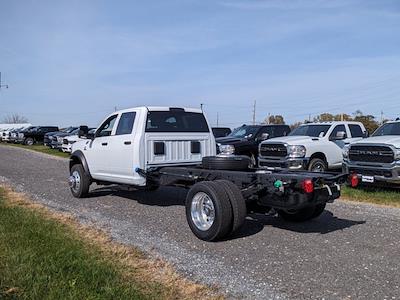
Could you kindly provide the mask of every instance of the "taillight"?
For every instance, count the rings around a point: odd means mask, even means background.
[[[314,190],[314,184],[312,180],[311,179],[307,179],[303,181],[302,184],[303,191],[306,193],[312,193]]]
[[[351,187],[355,188],[356,187],[359,185],[359,179],[357,174],[356,173],[352,173],[349,177],[349,179]]]

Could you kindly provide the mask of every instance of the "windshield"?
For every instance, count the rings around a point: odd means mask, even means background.
[[[373,136],[395,135],[400,135],[400,123],[386,123],[377,129],[372,135]]]
[[[260,127],[258,126],[243,126],[235,129],[228,135],[228,137],[241,138],[250,138],[254,136],[258,131]]]
[[[290,136],[304,136],[317,137],[321,137],[325,136],[331,125],[303,125],[293,130],[289,135]]]

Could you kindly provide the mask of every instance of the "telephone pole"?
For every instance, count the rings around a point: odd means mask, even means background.
[[[217,115],[216,122],[217,128],[219,125],[219,114],[217,111]]]
[[[253,125],[255,125],[256,121],[256,100],[254,100],[253,111]]]
[[[8,89],[8,85],[4,85],[2,84],[1,75],[1,71],[0,74],[0,91],[2,87],[3,89],[3,87],[7,89]]]
[[[382,125],[383,123],[384,113],[385,112],[381,111],[381,120],[380,124]]]

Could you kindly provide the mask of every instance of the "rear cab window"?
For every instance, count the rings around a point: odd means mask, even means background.
[[[364,135],[363,131],[359,125],[353,124],[349,124],[349,127],[351,135],[354,138],[359,137],[363,137]]]
[[[133,127],[136,115],[136,112],[125,112],[127,113],[122,113],[120,119],[118,123],[117,129],[115,135],[120,135],[131,134],[132,132]]]
[[[164,111],[149,111],[147,116],[146,127],[146,132],[210,132],[208,125],[204,116],[202,113],[188,112],[183,111],[185,110],[180,110],[176,110]]]

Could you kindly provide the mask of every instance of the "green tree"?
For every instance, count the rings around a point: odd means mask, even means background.
[[[271,115],[265,119],[265,123],[270,124],[285,124],[285,123],[284,119],[282,115]]]

